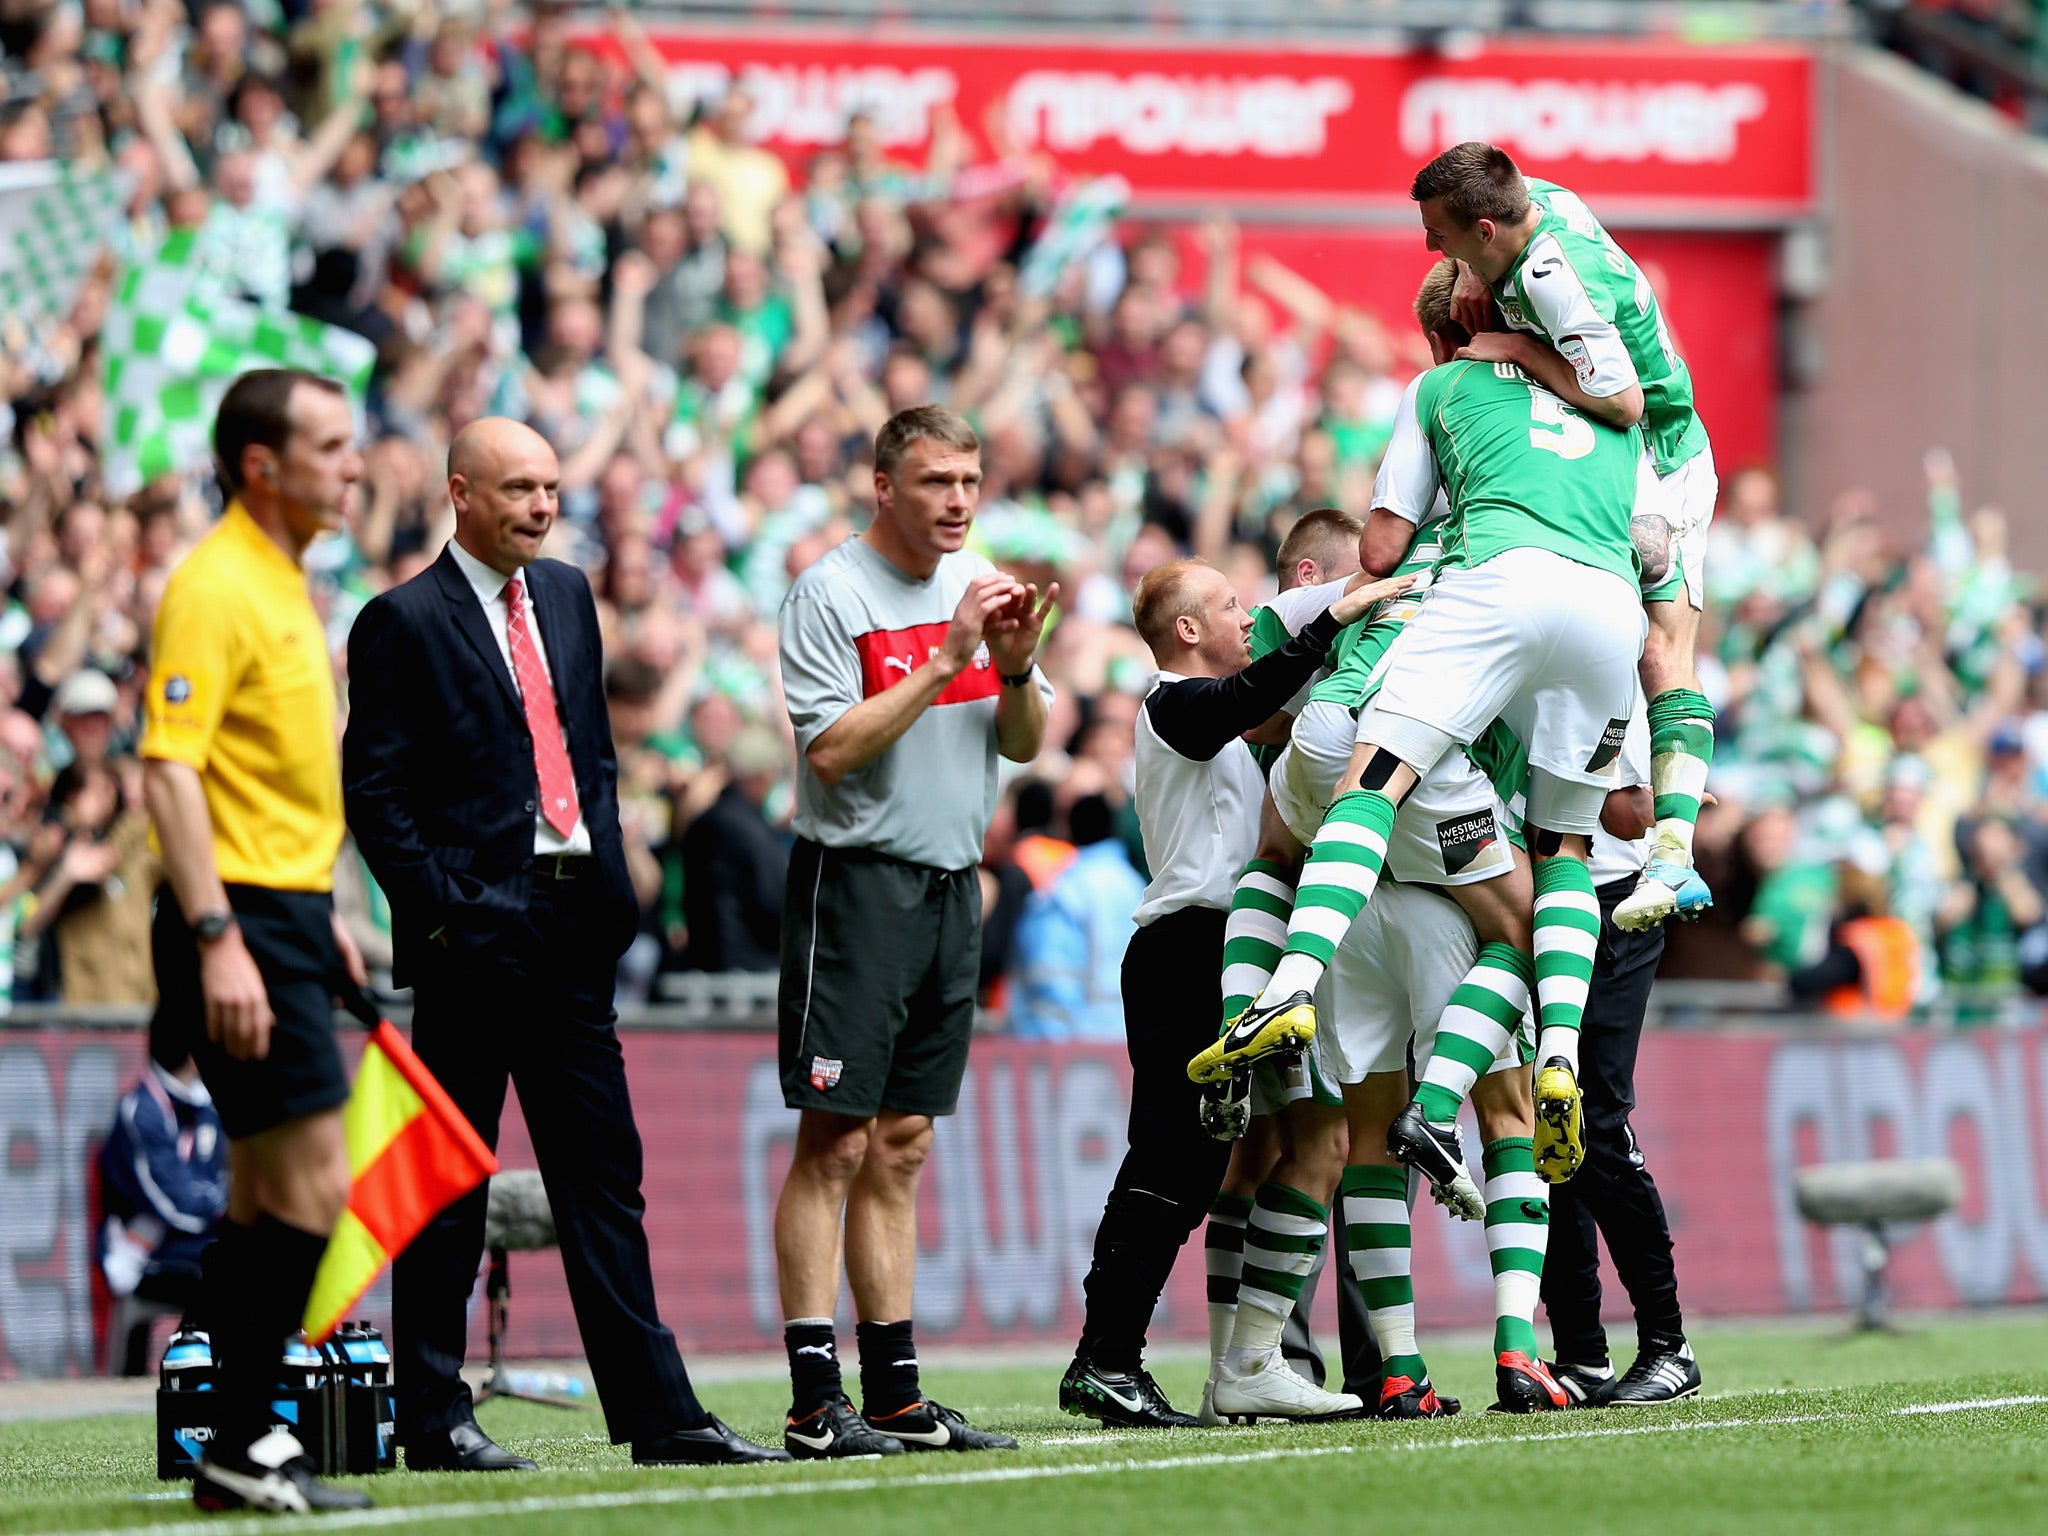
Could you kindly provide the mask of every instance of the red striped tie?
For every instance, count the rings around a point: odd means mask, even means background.
[[[543,818],[563,839],[569,837],[579,819],[580,809],[571,762],[562,730],[553,689],[527,626],[524,579],[515,575],[506,586],[508,642],[533,744]]]

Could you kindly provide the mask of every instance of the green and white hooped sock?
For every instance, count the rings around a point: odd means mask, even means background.
[[[1237,1313],[1247,1225],[1253,1209],[1253,1200],[1229,1193],[1219,1193],[1212,1204],[1204,1236],[1211,1361],[1221,1361],[1229,1345]]]
[[[1495,1318],[1494,1353],[1520,1350],[1534,1360],[1539,1353],[1533,1323],[1547,1246],[1549,1207],[1547,1187],[1535,1172],[1531,1138],[1517,1137],[1490,1142],[1483,1150],[1485,1215],[1484,1225],[1494,1283]]]
[[[1693,858],[1694,833],[1714,749],[1714,710],[1704,695],[1692,689],[1670,689],[1648,701],[1647,718],[1651,737],[1653,810],[1652,849],[1655,856],[1672,857],[1690,866]]]
[[[1288,1186],[1268,1181],[1259,1187],[1246,1233],[1237,1314],[1225,1364],[1237,1372],[1277,1351],[1284,1328],[1327,1236],[1330,1212],[1322,1204]]]
[[[1561,1056],[1577,1078],[1580,1034],[1602,916],[1588,866],[1574,857],[1559,855],[1537,863],[1534,874],[1534,919],[1533,936],[1535,987],[1539,1008],[1538,1068]]]
[[[1406,1376],[1417,1384],[1427,1379],[1427,1369],[1416,1343],[1411,1241],[1411,1219],[1407,1201],[1407,1177],[1404,1168],[1354,1164],[1344,1169],[1339,1192],[1340,1219],[1344,1222],[1350,1266],[1364,1296],[1373,1333],[1383,1353],[1383,1377]]]
[[[1252,859],[1236,883],[1226,924],[1223,954],[1223,1026],[1228,1025],[1260,996],[1284,952],[1295,896],[1295,883],[1282,866],[1273,861]]]
[[[1441,1016],[1431,1056],[1423,1068],[1415,1097],[1428,1121],[1440,1125],[1452,1123],[1479,1077],[1487,1073],[1519,1026],[1529,1004],[1535,969],[1532,957],[1504,943],[1490,942],[1481,947],[1473,966],[1457,988]]]
[[[1313,993],[1330,963],[1336,947],[1368,903],[1380,877],[1396,815],[1395,802],[1379,791],[1357,790],[1336,799],[1310,847],[1297,888],[1286,949],[1259,1000],[1260,1007],[1272,1006],[1300,992]]]

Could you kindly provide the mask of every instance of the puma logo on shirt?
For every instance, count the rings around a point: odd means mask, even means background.
[[[865,697],[872,697],[903,680],[944,644],[950,621],[917,625],[904,629],[871,631],[854,639],[861,663]],[[981,647],[970,665],[934,701],[935,707],[963,703],[998,696],[1001,686],[986,647]]]

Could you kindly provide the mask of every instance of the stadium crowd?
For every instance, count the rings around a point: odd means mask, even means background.
[[[1216,219],[1196,239],[1107,216],[1096,189],[1040,156],[976,151],[944,115],[921,164],[891,158],[864,117],[797,171],[751,141],[743,88],[688,121],[630,14],[614,12],[615,51],[573,46],[561,14],[492,0],[12,0],[0,9],[0,159],[111,163],[130,179],[123,249],[140,253],[181,227],[250,295],[361,332],[380,349],[368,406],[366,494],[352,527],[308,559],[335,658],[361,605],[430,562],[452,527],[439,487],[452,433],[487,413],[528,421],[561,451],[563,514],[548,551],[585,569],[600,599],[625,827],[644,918],[624,987],[646,997],[664,971],[773,969],[792,757],[776,672],[776,610],[792,579],[870,515],[874,432],[893,411],[935,399],[968,416],[985,445],[977,547],[1030,582],[1060,581],[1064,608],[1040,658],[1058,690],[1048,748],[1006,793],[983,867],[987,999],[1025,1033],[1121,1035],[1116,972],[1141,882],[1130,783],[1133,721],[1152,666],[1129,621],[1142,574],[1184,551],[1214,560],[1250,604],[1272,594],[1272,554],[1295,516],[1324,504],[1363,512],[1404,380],[1426,357],[1405,318],[1348,310],[1270,259],[1241,259],[1235,229]],[[1986,1021],[2048,989],[2048,657],[2032,584],[2006,560],[2004,514],[1970,507],[1952,462],[1928,453],[1926,527],[1903,539],[1878,527],[1867,491],[1788,509],[1768,468],[1725,465],[1700,656],[1720,726],[1698,853],[1717,905],[1697,926],[1674,930],[1666,976],[1783,979],[1796,999]],[[56,332],[0,331],[5,610],[0,619],[0,988],[15,1001],[149,1002],[148,907],[156,881],[134,752],[152,616],[168,572],[219,511],[206,465],[117,502],[101,487],[98,331],[112,277],[103,271]],[[390,953],[380,895],[346,850],[339,893],[373,964]]]

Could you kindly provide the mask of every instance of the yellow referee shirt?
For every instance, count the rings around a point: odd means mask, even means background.
[[[142,756],[187,764],[200,774],[210,812],[218,871],[223,882],[297,891],[328,891],[344,828],[333,681],[323,628],[309,597],[303,573],[236,502],[170,577],[156,618]]]

